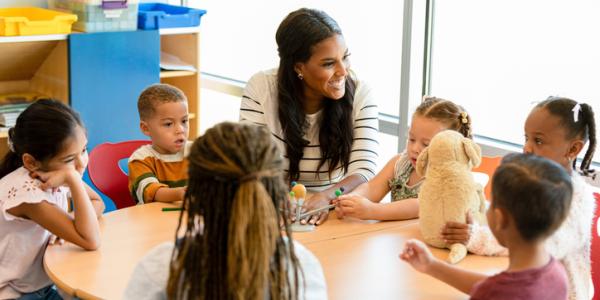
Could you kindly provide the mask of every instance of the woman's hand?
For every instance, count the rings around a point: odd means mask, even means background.
[[[306,212],[326,206],[330,204],[330,200],[328,196],[322,192],[320,193],[316,193],[311,196],[303,203],[302,213]],[[324,210],[319,212],[300,220],[300,224],[306,224],[319,225],[326,221],[330,210]]]
[[[416,270],[424,273],[428,273],[436,260],[433,256],[430,251],[424,243],[418,240],[412,239],[405,242],[405,247],[402,253],[400,253],[399,258],[405,261],[411,265]]]
[[[447,222],[442,230],[441,235],[442,239],[449,245],[457,243],[460,243],[465,245],[469,242],[471,235],[473,224],[472,217],[470,212],[468,212],[466,218],[466,223],[452,222]]]
[[[365,197],[357,194],[351,193],[352,194],[342,195],[337,198],[335,202],[337,203],[335,211],[338,218],[342,218],[346,216],[353,217],[361,219],[373,219],[373,213],[376,204],[371,201]]]

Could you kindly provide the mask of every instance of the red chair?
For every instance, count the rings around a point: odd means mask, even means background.
[[[485,196],[487,200],[491,200],[491,194],[492,178],[495,171],[500,164],[502,159],[502,156],[492,157],[483,156],[480,166],[477,167],[472,170],[474,172],[479,172],[487,174],[490,177],[484,189]]]
[[[119,161],[130,156],[136,150],[143,145],[150,144],[152,141],[138,140],[128,141],[116,143],[104,143],[97,146],[92,150],[89,157],[88,170],[89,176],[92,182],[99,190],[113,201],[117,209],[132,206],[136,204],[131,195],[128,188],[128,175],[119,167]]]
[[[592,232],[591,255],[591,259],[592,279],[594,287],[594,300],[600,300],[600,208],[600,193],[593,193],[596,200],[596,210],[592,226]]]

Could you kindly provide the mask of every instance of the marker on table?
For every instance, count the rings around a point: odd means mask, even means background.
[[[174,211],[180,211],[183,209],[180,207],[163,207],[162,210],[163,212]]]

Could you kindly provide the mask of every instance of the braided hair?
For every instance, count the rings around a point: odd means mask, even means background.
[[[281,222],[286,235],[291,238],[288,221],[283,212],[288,209],[286,186],[282,176],[282,157],[268,130],[260,126],[224,122],[213,127],[194,142],[189,157],[189,181],[184,201],[185,211],[180,215],[177,233],[183,227],[185,232],[183,237],[176,235],[176,246],[172,256],[167,291],[168,299],[297,299],[300,269],[292,242],[286,242],[282,235]]]

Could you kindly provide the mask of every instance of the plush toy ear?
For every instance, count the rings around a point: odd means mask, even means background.
[[[425,147],[420,154],[417,159],[416,166],[416,170],[418,175],[421,176],[425,176],[428,163],[428,147]]]
[[[479,146],[474,142],[470,139],[466,138],[464,138],[462,142],[463,144],[464,150],[472,166],[473,167],[477,167],[480,165],[481,161],[481,150]]]

